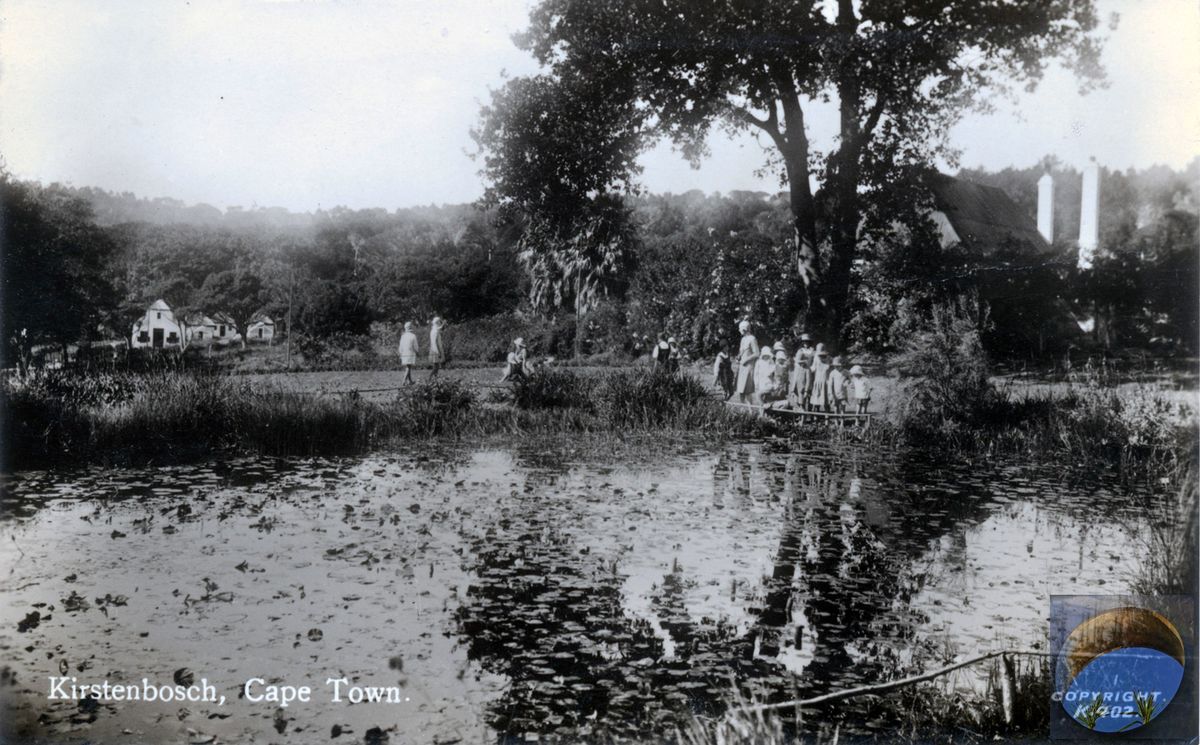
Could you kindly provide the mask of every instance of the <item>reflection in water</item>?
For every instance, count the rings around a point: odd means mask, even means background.
[[[299,739],[380,728],[407,741],[479,741],[486,727],[503,739],[548,732],[571,738],[668,735],[693,711],[718,713],[736,680],[742,694],[769,701],[820,693],[904,673],[954,653],[968,654],[1042,639],[1049,594],[1120,590],[1111,567],[1134,556],[1141,516],[1111,484],[1064,481],[1062,474],[1003,464],[986,469],[892,461],[869,453],[781,452],[764,445],[740,445],[713,452],[658,454],[602,463],[578,451],[452,449],[341,460],[248,460],[226,465],[151,470],[21,474],[4,489],[0,563],[13,569],[0,583],[0,647],[11,667],[0,680],[0,706],[42,734],[76,731],[105,742],[131,727],[156,742],[176,738],[188,727],[230,739],[273,734],[281,721]],[[132,661],[143,661],[158,676],[185,666],[234,686],[254,674],[320,682],[331,671],[356,680],[403,685],[412,703],[402,710],[321,705],[283,715],[237,702],[224,711],[118,706],[93,711],[95,722],[74,722],[75,709],[51,708],[32,683],[67,667],[128,673]],[[84,597],[124,596],[126,605],[72,612],[61,606],[75,592]],[[16,628],[34,610],[48,617],[36,627]]]
[[[809,454],[782,454],[744,445],[723,452],[714,464],[705,519],[722,510],[754,512],[777,528],[767,565],[741,589],[734,578],[720,616],[697,612],[694,606],[710,609],[721,580],[677,557],[647,583],[644,552],[632,543],[609,556],[588,551],[597,534],[563,530],[581,510],[560,511],[542,499],[513,505],[500,529],[478,539],[473,548],[475,578],[458,613],[460,631],[470,639],[470,657],[514,683],[489,709],[491,725],[506,736],[533,730],[612,735],[671,731],[687,711],[719,712],[734,679],[747,695],[773,702],[892,677],[944,652],[946,637],[923,633],[945,600],[926,596],[948,574],[965,573],[971,532],[997,516],[1010,486],[1038,505],[1054,491],[1022,477],[996,482],[996,474],[951,474],[947,481],[925,482],[903,463],[842,464]],[[1005,632],[1027,647],[1040,629],[1026,624],[982,633],[1002,645]],[[1042,595],[1026,599],[1033,619],[1041,619]],[[1055,524],[1036,507],[1027,517],[1030,524]],[[993,591],[993,605],[1011,603],[1012,597]],[[691,526],[694,538],[707,528],[703,517]],[[1067,508],[1088,501],[1080,494],[1065,500]],[[671,531],[653,521],[650,526],[660,536]],[[1010,524],[1006,536],[1022,535],[1020,527]],[[972,596],[955,598],[965,609]],[[1071,530],[1087,530],[1071,519]]]

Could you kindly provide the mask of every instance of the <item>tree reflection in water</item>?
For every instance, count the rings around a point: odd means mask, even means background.
[[[691,580],[677,563],[649,598],[656,619],[638,618],[623,607],[621,566],[609,558],[594,556],[563,530],[562,515],[532,509],[507,511],[509,522],[473,543],[475,579],[456,618],[474,661],[511,679],[511,685],[489,709],[489,723],[505,738],[533,732],[610,736],[673,732],[690,711],[719,713],[735,680],[743,695],[766,701],[777,701],[889,677],[919,656],[916,628],[929,620],[909,607],[925,578],[913,565],[932,540],[986,511],[984,500],[914,487],[902,471],[868,482],[856,465],[834,466],[811,457],[736,447],[723,454],[713,471],[715,505],[735,509],[746,499],[767,499],[779,507],[780,535],[770,574],[756,591],[743,595],[753,622],[739,626],[722,619],[696,618],[685,605]]]

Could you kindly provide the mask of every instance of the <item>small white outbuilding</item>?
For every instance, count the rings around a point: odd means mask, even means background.
[[[247,325],[246,340],[249,342],[257,342],[271,344],[275,334],[275,325],[273,320],[265,314],[260,313],[253,316],[249,321]]]

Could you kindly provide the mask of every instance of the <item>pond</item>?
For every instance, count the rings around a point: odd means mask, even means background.
[[[1114,484],[1016,463],[946,466],[851,450],[794,452],[761,443],[600,454],[569,444],[506,448],[428,448],[349,459],[250,459],[185,467],[16,474],[5,483],[0,545],[1,738],[109,742],[315,741],[476,742],[506,738],[670,735],[693,710],[719,712],[735,678],[747,694],[769,702],[859,685],[977,652],[1037,646],[1045,639],[1050,594],[1117,593],[1128,588],[1130,559],[1141,554],[1145,519]],[[47,700],[52,675],[87,683],[208,682],[225,701],[139,702]],[[282,707],[265,694],[269,686],[311,686],[311,700]]]

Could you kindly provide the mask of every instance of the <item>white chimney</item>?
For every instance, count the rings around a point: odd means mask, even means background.
[[[1053,243],[1054,184],[1052,175],[1048,171],[1038,180],[1038,194],[1037,225],[1040,233],[1047,243]]]
[[[1092,268],[1098,243],[1100,170],[1093,158],[1083,170],[1082,183],[1082,199],[1080,216],[1079,247],[1078,267],[1082,269]]]

